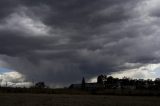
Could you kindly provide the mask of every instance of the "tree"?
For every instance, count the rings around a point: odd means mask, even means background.
[[[113,79],[115,79],[111,76],[110,75],[107,79],[107,84],[113,84]]]
[[[82,81],[82,88],[85,88],[85,78],[83,76]]]
[[[160,89],[160,78],[156,78],[154,82],[155,82],[155,87],[156,89]]]
[[[122,80],[123,86],[126,86],[130,84],[130,79],[124,76]]]
[[[44,82],[39,82],[35,84],[35,87],[38,88],[45,88],[46,86]]]
[[[98,75],[97,82],[97,83],[102,84],[104,84],[105,80],[106,82],[107,77],[104,75],[100,75],[99,77]]]

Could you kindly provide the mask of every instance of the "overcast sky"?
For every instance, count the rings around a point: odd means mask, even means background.
[[[15,70],[25,76],[26,80],[35,81],[43,81],[55,85],[67,85],[67,84],[79,82],[83,76],[89,79],[101,74],[106,74],[123,72],[138,72],[134,69],[140,69],[151,64],[159,65],[160,61],[160,0],[0,0],[0,67],[7,68]]]

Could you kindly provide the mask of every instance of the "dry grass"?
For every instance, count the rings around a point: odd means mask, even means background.
[[[132,96],[113,96],[87,95],[56,95],[38,94],[0,94],[0,106],[160,106],[160,97],[154,97]]]

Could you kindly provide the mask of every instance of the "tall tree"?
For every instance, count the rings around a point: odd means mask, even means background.
[[[85,87],[85,78],[83,76],[82,81],[82,89],[86,88]]]

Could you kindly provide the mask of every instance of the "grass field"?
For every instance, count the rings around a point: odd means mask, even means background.
[[[111,96],[93,95],[56,95],[38,94],[0,94],[0,106],[160,106],[160,97],[154,97],[132,96]]]

